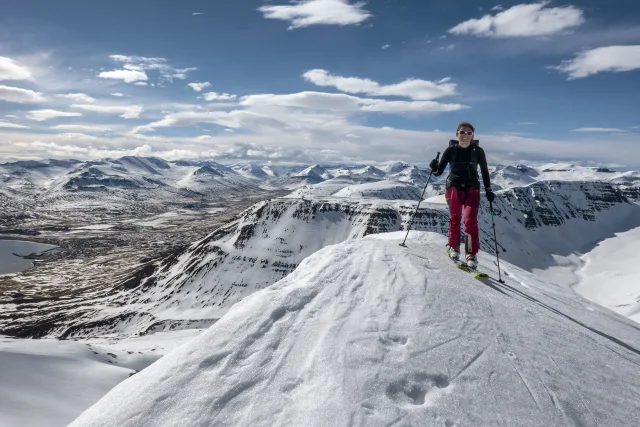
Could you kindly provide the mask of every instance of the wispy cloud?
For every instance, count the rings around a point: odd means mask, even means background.
[[[139,118],[140,114],[143,110],[143,106],[139,105],[128,105],[124,106],[116,105],[108,106],[98,105],[74,104],[70,107],[87,111],[110,114],[120,114],[120,117],[127,119],[134,119]]]
[[[140,84],[145,82],[149,79],[147,73],[149,71],[159,72],[160,82],[167,81],[171,82],[174,79],[186,79],[189,72],[197,70],[195,67],[183,68],[176,68],[170,65],[166,58],[156,57],[128,56],[116,54],[108,57],[113,62],[121,64],[123,69],[104,72],[100,73],[98,77],[120,79],[128,83]]]
[[[450,51],[454,49],[456,45],[454,44],[451,44],[447,45],[439,47],[439,50]]]
[[[372,16],[369,12],[364,9],[364,3],[358,3],[352,4],[347,0],[296,0],[293,5],[273,5],[263,6],[257,9],[263,13],[265,18],[289,21],[291,24],[289,28],[292,29],[321,24],[330,25],[341,25],[341,26],[358,24],[368,19]]]
[[[383,51],[385,49],[387,49],[391,47],[391,46],[390,44],[386,44],[382,46]]]
[[[13,59],[8,57],[0,56],[0,81],[5,80],[28,80],[32,79],[32,75],[30,70],[24,65]]]
[[[57,125],[50,128],[50,129],[55,130],[60,130],[82,132],[95,132],[99,133],[104,132],[109,132],[112,130],[108,127],[97,125],[88,125],[72,124],[67,125]]]
[[[90,96],[83,93],[70,93],[66,94],[56,94],[55,97],[69,99],[76,102],[81,102],[94,103],[95,99]]]
[[[208,92],[203,95],[203,98],[207,101],[231,101],[236,99],[237,95],[233,94],[223,93],[212,92]]]
[[[133,83],[141,81],[147,81],[148,77],[144,71],[136,70],[132,70],[120,69],[122,70],[117,70],[101,72],[97,76],[101,78],[121,80],[127,83]]]
[[[640,69],[640,45],[632,45],[630,46],[614,46],[602,47],[581,52],[576,55],[574,59],[565,61],[558,66],[551,67],[569,75],[569,79],[576,79],[585,77],[603,72],[620,72]]]
[[[546,7],[550,2],[544,1],[539,3],[517,5],[493,15],[488,14],[478,19],[472,19],[463,22],[448,30],[449,33],[460,35],[467,34],[483,37],[501,38],[514,37],[527,37],[548,36],[561,33],[565,31],[582,25],[585,21],[582,10],[573,6],[553,7]]]
[[[522,125],[537,125],[537,123],[535,122],[520,122],[517,124]]]
[[[197,12],[193,12],[195,13],[192,13],[192,15],[204,15],[204,13]]]
[[[396,96],[407,97],[416,100],[431,100],[446,96],[456,95],[456,84],[450,82],[450,78],[445,78],[435,82],[418,79],[408,79],[396,84],[388,85],[382,85],[373,80],[353,77],[346,77],[331,75],[328,71],[321,69],[316,69],[305,72],[303,76],[304,79],[318,86],[329,87],[334,87],[344,92],[351,93],[362,93],[370,95],[385,96]]]
[[[44,102],[45,100],[41,93],[26,89],[19,88],[0,85],[0,100],[11,102],[20,103],[35,103]]]
[[[191,87],[195,92],[200,92],[204,89],[211,86],[212,85],[208,82],[191,82],[193,83],[189,83],[187,86]]]
[[[23,129],[27,129],[30,127],[26,126],[12,123],[6,121],[0,120],[0,128],[10,128]]]
[[[71,112],[67,112],[50,109],[44,109],[40,110],[34,110],[29,112],[25,118],[36,121],[44,121],[55,118],[62,117],[78,117],[83,115],[81,113]]]
[[[111,96],[118,97],[122,97],[126,96],[122,93],[117,92],[115,93],[111,93]]]
[[[572,129],[572,131],[577,132],[628,132],[627,130],[616,128],[591,127],[586,127],[584,128]]]

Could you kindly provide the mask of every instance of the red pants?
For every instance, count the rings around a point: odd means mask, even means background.
[[[450,210],[450,224],[448,236],[449,246],[458,248],[460,240],[460,231],[462,212],[464,206],[464,229],[467,236],[467,251],[471,254],[475,254],[480,250],[480,245],[478,235],[478,214],[480,195],[478,188],[469,188],[465,190],[459,190],[453,187],[447,189],[445,196]]]

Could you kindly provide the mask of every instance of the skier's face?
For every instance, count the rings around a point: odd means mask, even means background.
[[[473,136],[473,132],[470,128],[466,127],[462,127],[457,131],[457,135],[460,146],[465,148],[469,146],[472,140]]]

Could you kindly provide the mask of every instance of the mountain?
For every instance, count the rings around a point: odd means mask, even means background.
[[[319,182],[325,180],[333,178],[330,172],[325,169],[325,168],[320,166],[316,164],[309,167],[301,171],[294,173],[289,176],[294,177],[302,177],[306,178],[310,180],[314,180]]]
[[[636,392],[640,389],[640,329],[630,321],[591,304],[568,289],[552,285],[513,265],[504,264],[511,273],[503,285],[493,280],[483,283],[454,268],[442,250],[444,237],[429,233],[414,233],[406,249],[399,246],[404,233],[391,233],[327,247],[306,259],[290,276],[236,304],[222,319],[203,334],[122,383],[72,423],[69,427],[182,425],[186,427],[275,425],[280,426],[378,426],[401,425],[475,426],[558,426],[563,425],[636,426],[640,405]],[[482,256],[492,276],[496,275],[487,255]]]
[[[343,188],[333,194],[336,197],[343,197],[367,199],[408,200],[419,200],[421,195],[421,190],[415,186],[407,183],[389,180],[379,181],[371,183],[352,185]]]
[[[71,298],[31,303],[28,315],[18,307],[7,307],[0,319],[0,332],[28,337],[49,336],[75,338],[112,334],[126,336],[171,327],[184,328],[191,324],[212,325],[236,303],[251,294],[274,283],[289,274],[308,256],[327,246],[373,234],[405,230],[415,210],[416,201],[346,198],[328,196],[321,198],[276,198],[256,204],[238,218],[184,249],[162,260],[141,263],[136,274],[120,278],[111,289]],[[576,253],[588,253],[600,240],[640,226],[640,205],[632,202],[614,185],[597,181],[573,182],[535,182],[529,186],[499,191],[493,207],[501,258],[529,271],[556,268],[563,258]],[[449,222],[446,204],[423,202],[412,223],[412,229],[446,234]],[[479,215],[481,248],[493,253],[494,245],[490,214],[484,202]]]

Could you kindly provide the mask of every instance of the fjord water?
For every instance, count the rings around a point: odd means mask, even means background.
[[[33,265],[33,261],[30,259],[25,259],[14,255],[14,254],[25,255],[42,252],[57,247],[52,245],[26,241],[0,239],[0,274],[7,274],[20,272],[25,270]]]

